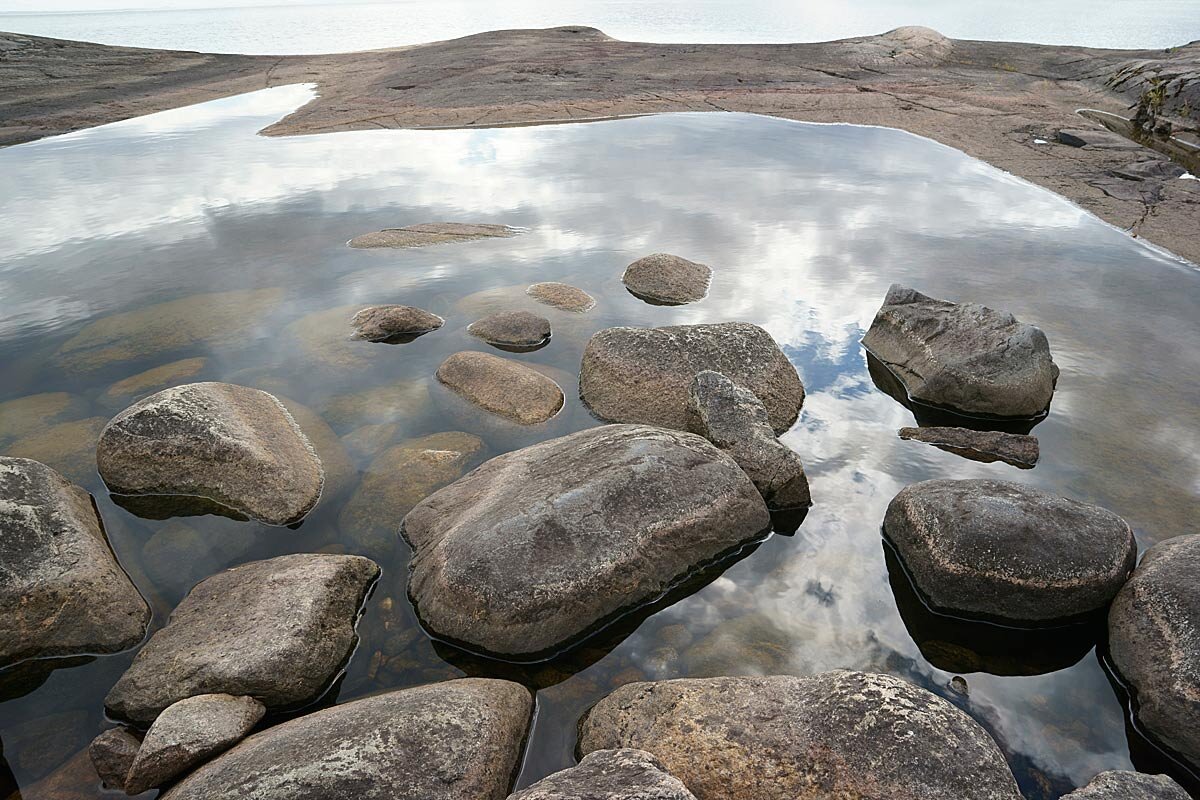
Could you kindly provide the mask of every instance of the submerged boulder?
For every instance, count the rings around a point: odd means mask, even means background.
[[[438,244],[462,242],[488,238],[505,238],[517,235],[519,230],[504,225],[443,222],[435,222],[412,225],[400,228],[385,229],[355,237],[349,241],[349,246],[358,249],[387,248],[414,248]]]
[[[1064,796],[1063,800],[1189,800],[1189,796],[1180,785],[1166,775],[1152,775],[1138,772],[1113,770],[1100,773],[1084,787]]]
[[[599,702],[587,714],[580,725],[579,750],[583,753],[615,748],[638,748],[652,753],[701,800],[793,800],[800,797],[843,798],[886,798],[890,800],[1020,800],[1017,785],[998,746],[971,717],[930,692],[891,676],[836,670],[808,677],[722,677],[625,684]]]
[[[913,289],[893,284],[862,343],[902,383],[911,400],[968,415],[1027,418],[1042,415],[1049,407],[1059,372],[1051,356],[1047,338],[1039,328],[1017,321],[1012,315],[975,304],[958,304],[925,296]]]
[[[523,425],[532,425],[547,421],[561,410],[565,401],[562,390],[554,381],[535,370],[519,362],[484,353],[468,351],[452,354],[439,367],[435,376],[441,383],[465,399],[486,410]]]
[[[468,333],[492,345],[503,348],[535,348],[543,345],[549,341],[551,334],[551,323],[543,317],[524,311],[509,311],[491,314],[480,319],[468,326]]]
[[[1012,482],[974,479],[925,481],[905,487],[890,503],[884,521],[885,531],[918,587],[936,610],[1019,623],[1038,624],[1080,617],[1106,608],[1136,564],[1136,543],[1129,525],[1113,512]]]
[[[114,417],[103,430],[97,449],[97,463],[101,477],[113,493],[137,495],[186,495],[206,498],[267,524],[286,525],[302,520],[319,500],[325,479],[322,464],[311,444],[280,400],[265,392],[232,384],[208,382],[172,387],[145,398]]]
[[[654,599],[697,566],[709,562],[763,532],[769,524],[768,510],[749,479],[728,456],[694,434],[644,426],[622,425],[590,429],[499,456],[422,501],[405,517],[402,533],[414,550],[408,588],[423,621],[438,635],[480,651],[512,657],[536,656],[568,645],[625,610]]]
[[[595,300],[591,295],[579,288],[561,282],[544,282],[530,285],[526,291],[528,296],[541,303],[566,311],[581,313],[588,311],[595,306]]]
[[[707,266],[667,253],[657,253],[639,259],[628,266],[621,279],[629,291],[637,297],[653,304],[668,305],[679,305],[697,301],[705,298],[712,276],[712,270]]]
[[[1039,443],[1036,437],[1029,435],[996,431],[980,431],[967,428],[930,426],[926,427],[904,427],[899,430],[899,438],[906,440],[912,440],[927,443],[945,451],[982,463],[1000,461],[1025,469],[1034,468],[1039,458]]]
[[[667,773],[657,759],[645,751],[633,749],[598,750],[585,756],[577,766],[557,772],[510,796],[508,800],[697,800],[681,781]]]
[[[580,392],[583,402],[598,416],[607,421],[638,423],[688,430],[689,390],[695,374],[708,369],[720,373],[755,394],[766,408],[772,429],[779,435],[795,423],[804,399],[804,388],[794,367],[765,330],[749,323],[731,322],[716,324],[688,325],[647,329],[624,327],[603,329],[592,336],[585,349],[581,367]]]
[[[25,659],[93,653],[112,653],[132,647],[144,638],[150,617],[149,607],[114,557],[91,495],[45,465],[32,460],[0,456],[0,620],[0,669]]]
[[[351,320],[354,331],[355,338],[376,342],[383,342],[399,338],[412,337],[439,329],[444,323],[444,319],[423,309],[402,305],[382,305],[366,307],[356,312]]]

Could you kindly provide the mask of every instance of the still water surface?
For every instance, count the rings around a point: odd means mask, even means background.
[[[940,476],[1014,479],[1106,506],[1130,520],[1141,546],[1194,530],[1200,499],[1200,271],[1141,244],[1049,193],[928,140],[889,129],[803,124],[744,115],[686,114],[577,125],[470,131],[379,131],[269,140],[254,133],[311,97],[305,87],[282,87],[0,150],[7,189],[0,202],[0,402],[56,392],[51,418],[30,422],[0,404],[0,451],[41,458],[94,492],[117,555],[154,606],[156,627],[193,583],[223,566],[282,553],[326,549],[371,553],[385,568],[359,630],[363,641],[329,701],[468,674],[513,677],[537,689],[539,710],[520,784],[571,764],[576,721],[589,705],[623,682],[693,675],[803,673],[842,667],[891,672],[930,688],[968,711],[996,736],[1029,798],[1055,798],[1103,770],[1132,766],[1123,710],[1095,655],[1095,635],[990,644],[930,619],[886,555],[879,529],[887,502],[907,483]],[[723,573],[698,576],[692,595],[618,625],[557,662],[521,667],[483,661],[432,641],[417,625],[405,595],[407,548],[392,535],[400,519],[346,511],[374,446],[456,429],[482,436],[491,454],[596,424],[572,392],[584,343],[600,327],[747,320],[769,329],[801,373],[809,393],[801,419],[783,439],[805,458],[816,504],[794,535],[775,534]],[[297,531],[208,516],[152,520],[115,505],[93,471],[96,429],[129,400],[108,387],[143,370],[186,360],[179,374],[260,386],[310,410],[299,420],[323,449],[342,454],[319,507]],[[1049,417],[1036,428],[1044,455],[1034,471],[978,464],[895,435],[913,416],[872,382],[859,341],[891,282],[906,283],[935,296],[988,303],[1044,327],[1063,375]],[[133,656],[123,653],[50,670],[34,665],[0,674],[0,798],[6,781],[30,790],[103,728],[102,698]],[[451,401],[431,377],[443,357],[462,349],[484,349],[464,328],[485,312],[513,307],[540,311],[555,325],[549,347],[509,357],[549,368],[567,390],[567,407],[546,426],[518,429]],[[623,266],[657,250],[712,264],[716,277],[705,301],[682,307],[648,306],[622,289]],[[351,251],[344,242],[368,230],[436,220],[504,223],[528,229],[516,238],[402,251]],[[417,304],[447,318],[446,328],[404,346],[347,342],[348,318],[357,304]],[[598,297],[596,309],[578,316],[534,304],[522,294],[528,283],[571,282]],[[949,688],[956,674],[966,679],[967,695]]]

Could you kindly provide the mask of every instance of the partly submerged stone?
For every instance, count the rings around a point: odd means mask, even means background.
[[[629,265],[621,278],[629,291],[637,297],[653,304],[678,305],[699,301],[706,296],[713,272],[708,266],[666,253],[656,253],[637,260]]]
[[[1034,468],[1039,458],[1039,442],[1035,436],[997,431],[983,431],[966,428],[932,426],[928,427],[904,427],[899,430],[899,438],[927,443],[946,451],[966,458],[984,463],[1000,461],[1025,469]]]
[[[82,399],[64,392],[53,392],[26,396],[0,403],[0,446],[11,440],[23,438],[60,422],[85,414],[86,403]]]
[[[158,589],[173,599],[181,596],[203,579],[241,560],[255,546],[255,538],[241,525],[235,522],[206,525],[203,531],[178,519],[172,519],[155,529],[154,534],[142,545],[141,564],[145,573]]]
[[[218,693],[253,696],[272,710],[285,710],[313,702],[335,678],[358,641],[354,628],[364,597],[380,573],[376,563],[358,556],[295,554],[240,565],[203,580],[177,605],[166,626],[154,634],[106,697],[106,707],[114,717],[142,724],[152,722],[164,708],[191,696]]]
[[[357,458],[369,458],[376,455],[384,448],[392,444],[401,430],[401,425],[395,422],[362,425],[358,427],[341,437],[341,441],[347,451]]]
[[[321,497],[326,500],[339,497],[354,484],[358,472],[343,442],[321,416],[312,409],[285,396],[275,395],[279,401],[290,414],[311,445],[320,461],[324,474],[324,482]]]
[[[145,398],[114,417],[104,429],[97,447],[98,471],[111,491],[122,495],[186,495],[206,498],[268,524],[283,525],[301,521],[319,500],[325,478],[321,462],[305,434],[279,400],[266,392],[232,384],[209,382],[173,387]]]
[[[367,306],[359,305],[344,305],[312,312],[286,325],[283,334],[302,358],[306,368],[339,374],[358,371],[369,367],[378,359],[384,356],[381,349],[353,336],[346,323]]]
[[[432,405],[428,381],[424,379],[402,381],[330,397],[322,409],[322,415],[336,430],[344,430],[360,427],[365,424],[399,423],[403,425],[410,425],[428,412]]]
[[[1178,784],[1167,775],[1152,775],[1139,772],[1114,770],[1100,773],[1084,787],[1064,796],[1063,800],[1189,800],[1190,795]]]
[[[141,398],[156,391],[181,383],[190,381],[206,369],[209,359],[202,357],[195,357],[176,361],[141,372],[116,382],[109,386],[99,399],[105,406],[119,406]]]
[[[760,534],[770,524],[766,507],[751,482],[730,458],[694,434],[644,426],[601,426],[496,457],[419,503],[404,519],[403,534],[414,550],[408,588],[423,621],[439,635],[479,651],[513,657],[528,657],[565,647],[626,610],[653,600],[696,567],[704,565]]]
[[[491,314],[469,325],[467,329],[470,334],[490,344],[503,348],[513,348],[530,349],[544,345],[549,341],[551,334],[551,326],[549,321],[543,317],[526,311],[509,311]]]
[[[1011,314],[976,304],[957,304],[928,297],[912,289],[893,284],[862,343],[902,383],[911,401],[976,416],[1029,418],[1043,414],[1049,406],[1060,371],[1052,359],[1046,335],[1037,327],[1017,321]]]
[[[732,457],[751,479],[771,509],[786,509],[810,506],[811,500],[808,483],[800,456],[778,440],[771,426],[767,410],[753,392],[736,385],[723,374],[704,370],[695,376],[689,390],[689,428]]]
[[[541,282],[529,286],[526,293],[537,302],[557,308],[561,310],[579,313],[588,311],[595,306],[596,301],[591,295],[581,289],[568,284],[557,282]]]
[[[38,461],[58,471],[71,480],[79,482],[86,482],[94,478],[96,442],[107,422],[102,416],[60,423],[37,430],[9,444],[5,451],[6,455]]]
[[[320,710],[262,731],[190,774],[164,795],[164,800],[227,800],[303,798],[419,798],[423,800],[503,800],[507,795],[519,763],[534,703],[528,689],[504,680],[466,678],[393,691]]]
[[[883,526],[918,589],[936,610],[1026,624],[1040,624],[1080,617],[1106,608],[1136,564],[1136,543],[1129,525],[1113,512],[1012,482],[981,479],[924,481],[906,487],[890,502]]]
[[[413,225],[400,228],[385,229],[355,237],[349,241],[349,247],[361,249],[384,248],[411,248],[448,243],[463,242],[488,238],[505,238],[517,235],[519,230],[505,225],[489,224],[473,224],[446,222],[438,222]]]
[[[402,305],[381,305],[367,307],[356,312],[351,320],[355,337],[364,340],[378,342],[410,338],[439,329],[444,323],[444,318],[419,308]]]
[[[892,676],[836,670],[808,677],[721,677],[626,684],[594,705],[580,725],[579,750],[583,753],[622,747],[644,749],[658,758],[669,773],[683,781],[699,800],[794,800],[799,797],[843,798],[887,798],[891,800],[1019,800],[1021,794],[1000,750],[984,729],[964,712],[929,692]]]
[[[585,756],[577,766],[557,772],[510,796],[508,800],[697,800],[680,780],[667,773],[660,762],[648,752],[634,749],[598,750]]]
[[[1200,535],[1193,534],[1167,539],[1151,547],[1112,604],[1108,616],[1109,652],[1113,664],[1130,690],[1139,727],[1188,763],[1194,771],[1200,766],[1200,642]]]
[[[26,659],[91,653],[112,653],[134,646],[144,637],[151,614],[148,606],[115,559],[90,494],[45,465],[31,460],[0,456],[0,620],[0,668]]]
[[[696,373],[706,370],[716,371],[755,394],[766,407],[772,429],[779,435],[795,423],[804,399],[804,388],[795,369],[767,331],[749,323],[731,322],[646,329],[627,327],[607,328],[596,333],[588,342],[582,361],[580,385],[581,400],[597,415],[606,421],[640,423],[687,430],[690,385]]]
[[[140,740],[128,729],[121,726],[104,731],[93,740],[89,746],[88,751],[93,766],[107,788],[125,792],[126,778],[141,745]]]
[[[563,407],[565,400],[562,390],[553,380],[519,362],[480,352],[466,351],[453,354],[440,365],[436,374],[439,381],[453,391],[481,408],[523,425],[537,424],[552,418]]]

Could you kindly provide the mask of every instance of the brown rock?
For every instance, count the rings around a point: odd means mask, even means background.
[[[530,285],[526,291],[530,297],[539,302],[562,310],[580,313],[585,312],[594,307],[596,302],[593,297],[583,290],[565,283],[553,282],[543,282]]]
[[[647,752],[633,749],[595,751],[585,756],[577,766],[557,772],[510,796],[509,800],[697,800],[681,781],[667,773],[660,762]]]
[[[442,222],[412,225],[401,228],[387,229],[358,236],[350,240],[349,247],[366,249],[375,248],[412,248],[439,244],[461,242],[487,238],[505,238],[515,236],[520,231],[503,225]]]
[[[630,292],[639,298],[656,305],[679,305],[697,301],[705,298],[712,276],[712,270],[707,266],[671,254],[657,253],[642,258],[629,265],[622,276],[622,281]]]
[[[538,372],[518,362],[479,352],[460,352],[450,356],[439,367],[436,374],[439,381],[458,394],[486,410],[523,425],[536,424],[550,419],[563,407],[565,399],[562,391],[556,383]]]
[[[901,439],[918,441],[930,444],[941,449],[969,459],[985,463],[1000,461],[1025,469],[1034,468],[1039,458],[1039,443],[1035,436],[994,431],[984,431],[955,427],[932,427],[910,427],[900,428],[899,435]]]
[[[388,341],[398,337],[413,337],[439,329],[444,323],[444,319],[425,310],[405,305],[383,305],[364,308],[354,315],[351,322],[355,330],[355,338],[371,341]]]
[[[95,738],[89,746],[88,751],[95,770],[108,788],[125,792],[126,778],[140,747],[141,743],[128,728],[116,727],[105,731]]]
[[[499,347],[530,349],[541,346],[549,341],[551,334],[551,323],[543,317],[524,311],[508,311],[489,315],[468,326],[468,333],[482,340]]]
[[[1166,775],[1152,775],[1138,772],[1122,771],[1107,771],[1099,774],[1084,787],[1064,796],[1063,800],[1189,800],[1189,796],[1180,785]]]
[[[138,399],[161,389],[191,380],[207,367],[208,359],[203,357],[180,360],[150,369],[113,383],[100,397],[100,402],[107,406],[119,406]]]

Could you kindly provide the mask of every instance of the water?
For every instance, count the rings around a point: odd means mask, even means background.
[[[650,3],[631,0],[560,0],[551,4],[534,0],[506,0],[501,4],[479,0],[398,0],[388,3],[356,2],[264,5],[247,8],[187,8],[201,3],[179,0],[170,4],[184,8],[130,11],[37,13],[62,9],[136,6],[131,0],[57,0],[0,0],[0,30],[131,46],[223,52],[270,54],[340,52],[429,42],[501,28],[530,28],[563,25],[591,25],[623,40],[667,42],[810,42],[880,33],[904,25],[926,25],[954,38],[1031,42],[1117,48],[1166,48],[1200,37],[1200,4],[1192,0],[1067,0],[1036,4],[1021,0],[919,0],[858,0],[854,3],[768,0],[662,0]]]
[[[1055,798],[1102,770],[1153,765],[1127,737],[1122,707],[1095,656],[1095,631],[1080,639],[995,643],[967,640],[922,613],[880,540],[885,505],[902,486],[927,478],[991,476],[1021,481],[1108,507],[1130,520],[1142,547],[1193,530],[1200,504],[1200,271],[1123,235],[1062,199],[936,143],[890,129],[804,124],[746,115],[685,114],[576,125],[464,131],[377,131],[270,140],[253,134],[310,97],[305,87],[284,87],[136,119],[0,151],[7,188],[0,210],[0,403],[36,393],[68,393],[49,428],[22,431],[0,406],[0,451],[36,455],[75,477],[95,495],[117,555],[154,606],[157,626],[193,582],[226,565],[287,552],[368,548],[385,569],[360,626],[362,640],[335,699],[468,674],[510,676],[538,689],[539,710],[520,784],[571,764],[575,724],[588,705],[625,681],[709,674],[805,673],[839,667],[887,671],[924,685],[967,710],[997,737],[1029,798]],[[492,454],[595,424],[572,392],[584,343],[600,327],[751,321],[769,329],[801,373],[809,392],[799,424],[783,438],[805,458],[816,504],[795,535],[774,535],[723,573],[701,575],[689,597],[629,619],[558,662],[521,667],[482,661],[431,641],[416,625],[404,588],[407,548],[390,535],[399,519],[382,519],[383,541],[365,545],[368,524],[341,515],[370,457],[354,455],[312,517],[295,531],[213,517],[146,520],[114,504],[93,470],[94,430],[127,401],[105,395],[114,381],[181,359],[207,358],[186,380],[217,379],[262,386],[312,410],[301,422],[327,449],[332,439],[318,413],[342,436],[369,424],[394,424],[393,441],[447,429],[477,433]],[[872,382],[859,341],[892,281],[941,297],[985,302],[1045,328],[1062,375],[1051,413],[1037,428],[1043,461],[1032,471],[975,463],[895,435],[913,416]],[[525,306],[523,287],[543,279],[574,283],[598,297],[597,308],[581,316],[529,304],[551,318],[555,336],[544,350],[505,356],[551,368],[567,390],[567,407],[550,425],[517,432],[451,402],[431,377],[441,359],[461,349],[486,349],[463,329],[487,310]],[[26,791],[102,730],[102,698],[132,657],[128,652],[75,665],[32,665],[0,677],[0,769]],[[627,294],[619,280],[625,264],[654,250],[672,252],[713,265],[716,276],[708,299],[682,307],[650,306]],[[352,251],[344,242],[369,230],[435,220],[505,223],[529,229],[515,238],[403,251]],[[348,307],[381,301],[415,304],[447,317],[447,327],[404,346],[346,342]],[[956,674],[967,680],[967,696],[947,688]],[[99,796],[86,783],[72,797]]]

